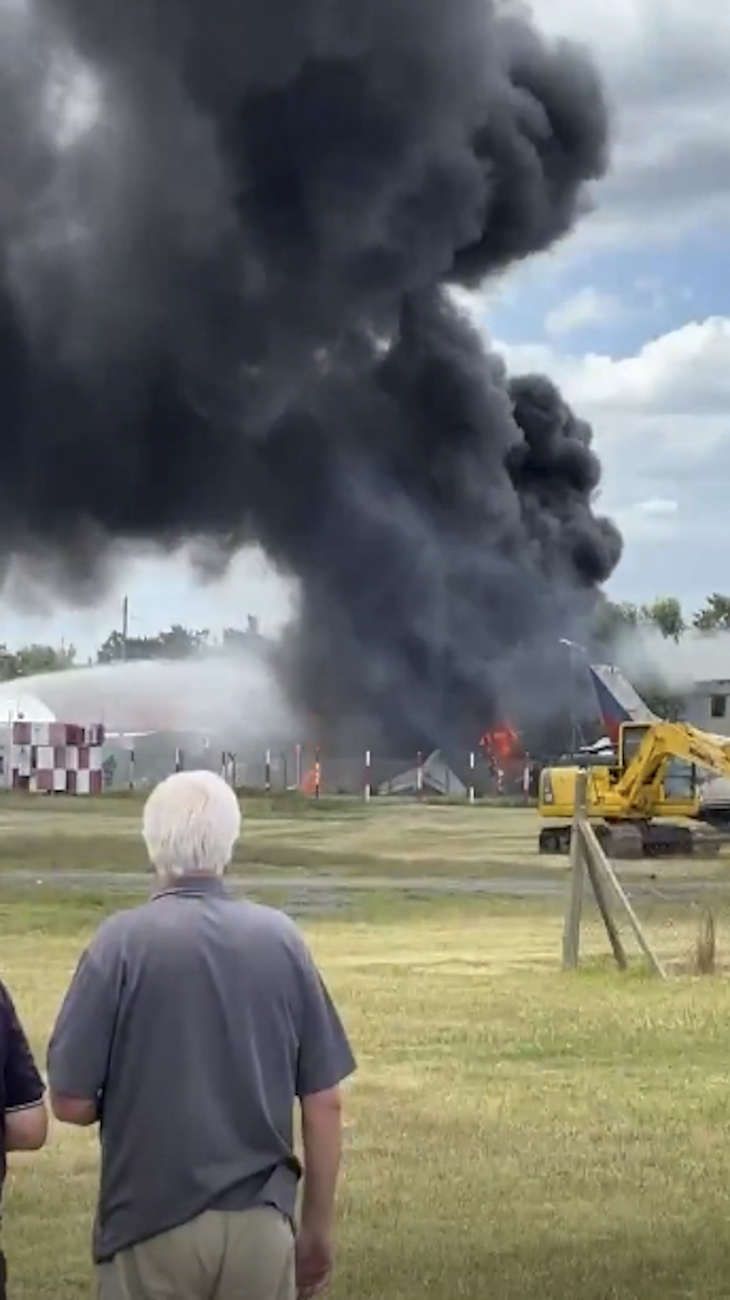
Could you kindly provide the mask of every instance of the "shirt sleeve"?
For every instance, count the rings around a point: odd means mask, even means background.
[[[297,1095],[300,1099],[335,1087],[354,1072],[356,1063],[346,1032],[326,986],[310,955],[305,949],[302,958],[300,971],[302,1012],[297,1072]]]
[[[56,1094],[80,1100],[97,1101],[104,1089],[117,1013],[117,982],[113,963],[93,946],[82,956],[60,1010],[50,1041],[48,1053],[48,1074],[51,1090]]]
[[[43,1100],[45,1089],[24,1031],[10,995],[3,989],[3,999],[5,1003],[7,1032],[8,1036],[7,1041],[4,1076],[5,1112],[9,1113],[37,1106]]]

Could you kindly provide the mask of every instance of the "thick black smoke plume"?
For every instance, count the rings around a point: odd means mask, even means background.
[[[517,5],[492,0],[14,0],[0,6],[0,372],[3,448],[0,508],[1,552],[48,565],[54,581],[82,585],[101,572],[114,540],[140,538],[173,547],[185,538],[213,538],[224,553],[256,538],[281,568],[301,578],[302,616],[286,645],[291,686],[321,718],[363,714],[398,739],[428,740],[485,720],[509,687],[508,658],[516,648],[552,644],[618,562],[619,536],[590,506],[600,474],[587,426],[577,421],[546,378],[507,379],[502,365],[450,302],[449,286],[470,285],[562,236],[582,207],[584,182],[602,175],[606,161],[606,115],[601,89],[589,61],[569,44],[546,44]]]

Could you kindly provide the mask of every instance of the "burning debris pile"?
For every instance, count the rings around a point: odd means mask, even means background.
[[[301,584],[301,615],[287,640],[284,667],[293,696],[324,720],[357,712],[403,744],[426,743],[488,719],[505,682],[502,666],[513,647],[545,644],[585,609],[620,557],[620,538],[590,504],[600,475],[589,432],[545,377],[511,379],[452,301],[451,286],[472,286],[566,233],[584,203],[584,185],[606,169],[607,122],[601,87],[587,57],[568,43],[546,43],[518,5],[485,0],[159,0],[154,4],[108,0],[19,0],[0,9],[0,75],[4,89],[0,165],[0,356],[4,446],[0,545],[6,560],[20,555],[51,583],[89,592],[103,578],[118,539],[172,546],[199,537],[209,566],[254,539]]]

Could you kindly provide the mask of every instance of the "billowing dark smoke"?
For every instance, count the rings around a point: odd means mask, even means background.
[[[552,645],[618,562],[619,535],[590,508],[599,473],[589,434],[545,378],[507,379],[502,365],[452,304],[449,286],[470,285],[562,236],[582,207],[584,182],[602,175],[606,160],[606,115],[600,87],[588,59],[570,45],[543,42],[520,7],[492,0],[38,0],[0,0],[0,371],[3,448],[0,513],[1,551],[47,566],[54,583],[86,584],[102,572],[114,540],[140,538],[171,547],[193,537],[213,539],[224,554],[256,538],[281,568],[301,578],[302,617],[287,641],[286,664],[293,690],[321,718],[363,714],[395,738],[425,740],[486,720],[510,685],[507,663],[515,648]]]

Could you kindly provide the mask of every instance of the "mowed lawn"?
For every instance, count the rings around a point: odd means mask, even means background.
[[[359,873],[416,875],[457,873],[466,877],[528,869],[533,862],[539,829],[535,812],[519,808],[502,810],[489,806],[441,805],[376,801],[368,806],[358,799],[311,799],[275,796],[243,798],[244,834],[236,854],[235,869],[248,874],[284,872],[351,874]],[[145,868],[145,856],[139,833],[143,803],[141,796],[113,797],[88,801],[0,795],[0,872],[14,869],[47,872],[95,869],[102,871],[137,871]]]
[[[243,798],[244,834],[235,854],[234,871],[248,877],[339,877],[415,878],[450,876],[461,881],[547,876],[551,881],[560,880],[567,872],[567,859],[540,856],[537,851],[540,822],[534,809],[457,804],[402,802],[376,799],[368,806],[358,799],[334,798],[317,801],[296,796]],[[147,869],[140,831],[143,801],[140,796],[113,796],[95,800],[0,795],[0,888],[4,873],[31,872],[45,884],[52,885],[54,874],[66,872],[139,872]],[[730,880],[730,848],[719,856],[697,863],[662,863],[661,876],[671,880],[698,873],[705,879]],[[656,870],[652,864],[626,862],[621,868],[625,879],[642,879]]]
[[[677,972],[665,985],[644,976],[639,961],[626,977],[611,971],[594,921],[586,929],[586,964],[578,975],[563,975],[559,966],[561,918],[555,905],[477,899],[413,901],[376,896],[355,901],[346,915],[305,920],[306,933],[344,1015],[361,1067],[347,1094],[347,1137],[334,1300],[445,1300],[452,1297],[546,1300],[730,1296],[730,986],[723,976],[701,980]],[[91,1294],[88,1239],[96,1182],[96,1144],[90,1135],[54,1130],[49,1149],[38,1157],[13,1159],[3,1237],[11,1262],[13,1300],[78,1300]],[[22,895],[0,895],[3,976],[12,987],[39,1054],[80,949],[110,901],[98,896]],[[657,906],[643,916],[663,958],[681,963],[691,949],[697,917]],[[730,916],[717,912],[721,955],[730,955]]]

